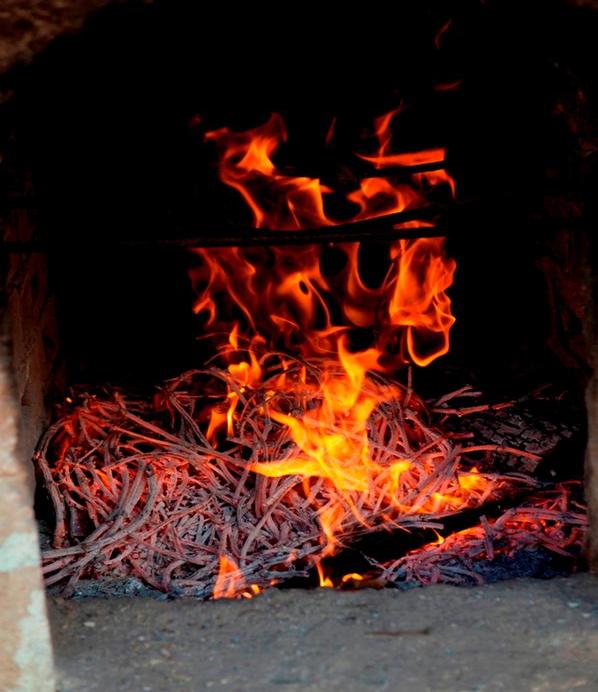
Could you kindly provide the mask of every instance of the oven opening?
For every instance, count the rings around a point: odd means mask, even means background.
[[[483,2],[466,8],[412,7],[396,23],[372,17],[344,32],[331,17],[298,17],[293,32],[215,10],[208,15],[176,3],[114,3],[2,76],[3,240],[10,377],[18,394],[19,458],[33,458],[35,512],[45,588],[52,597],[124,597],[256,600],[265,592],[313,590],[405,592],[432,585],[474,586],[523,577],[561,577],[584,571],[595,562],[591,515],[592,384],[593,184],[596,178],[595,87],[589,68],[595,11],[554,1],[542,15],[541,30],[530,32],[535,14],[513,23],[514,9]]]

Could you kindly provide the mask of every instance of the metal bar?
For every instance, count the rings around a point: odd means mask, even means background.
[[[100,247],[129,248],[169,247],[176,248],[201,248],[239,246],[247,247],[252,246],[333,243],[372,240],[386,240],[409,239],[424,237],[438,237],[447,235],[447,228],[422,224],[413,228],[395,229],[395,225],[407,222],[421,222],[433,218],[431,206],[424,209],[414,210],[382,217],[355,222],[302,230],[236,229],[224,229],[219,233],[212,229],[206,230],[206,234],[199,237],[150,238],[142,239],[102,239],[85,237],[77,239],[54,239],[22,241],[0,241],[0,253],[20,253],[35,252],[42,253],[64,249],[71,250],[81,248],[92,249]],[[439,210],[436,206],[434,211],[436,216]]]

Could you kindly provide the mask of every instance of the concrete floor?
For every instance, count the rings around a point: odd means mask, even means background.
[[[250,601],[157,601],[143,598],[123,599],[50,600],[60,691],[121,691],[150,692],[177,690],[320,690],[467,691],[472,690],[542,691],[598,690],[598,577],[580,576],[547,580],[518,580],[469,589],[438,586],[408,591],[280,591],[273,589]]]

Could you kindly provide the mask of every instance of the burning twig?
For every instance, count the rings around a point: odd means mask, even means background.
[[[478,564],[495,559],[498,555],[512,557],[521,550],[535,550],[542,548],[568,558],[578,557],[587,525],[587,517],[583,508],[572,510],[570,483],[531,498],[525,505],[508,510],[492,523],[483,516],[479,526],[460,531],[415,551],[387,565],[383,573],[388,580],[394,582],[411,582],[426,584],[441,582],[457,584],[482,582],[483,578],[476,568]]]
[[[262,377],[252,384],[240,382],[234,368],[191,371],[166,384],[154,401],[132,400],[116,390],[104,399],[87,395],[46,432],[35,458],[55,509],[56,523],[52,548],[44,553],[44,572],[48,584],[65,583],[70,590],[82,576],[135,576],[156,589],[199,596],[251,594],[302,572],[359,535],[378,529],[441,526],[443,518],[503,497],[514,485],[533,480],[521,474],[484,473],[466,460],[472,452],[487,451],[525,457],[521,450],[484,445],[461,448],[430,421],[435,414],[410,390],[380,377],[362,379],[354,406],[358,408],[371,396],[381,403],[368,409],[366,438],[345,414],[324,418],[326,389],[343,399],[337,381],[325,378],[317,363],[269,355],[258,362]],[[389,580],[405,573],[422,581],[460,578],[453,567],[424,567],[433,555],[425,551],[386,568]],[[500,531],[512,521],[521,521],[523,509],[490,525],[484,520],[472,554],[490,553]],[[232,428],[225,434],[222,425],[208,436],[209,416],[228,407],[236,410]],[[322,435],[329,456],[319,464],[310,456],[309,435]],[[79,541],[70,526],[87,527],[85,539]],[[511,541],[527,541],[523,527]],[[347,455],[362,454],[365,445],[368,457],[347,459]],[[554,534],[543,545],[559,545]],[[574,515],[575,526],[582,526],[581,515]]]
[[[449,419],[498,410],[505,405],[453,407],[455,399],[480,396],[468,386],[446,395],[430,407],[413,392],[410,368],[407,388],[378,374],[409,363],[423,367],[447,352],[453,317],[448,293],[457,263],[445,254],[444,241],[422,215],[433,211],[428,194],[439,187],[455,195],[455,182],[444,169],[445,149],[393,152],[391,123],[401,108],[378,117],[374,123],[377,151],[358,155],[370,173],[350,192],[338,190],[353,215],[345,220],[328,215],[323,198],[332,191],[317,178],[288,175],[272,158],[287,137],[281,115],[245,133],[222,128],[204,135],[217,146],[220,180],[240,192],[252,211],[256,230],[251,236],[269,247],[247,250],[245,238],[234,238],[233,247],[194,250],[194,264],[189,273],[197,294],[194,309],[209,330],[231,329],[227,346],[204,369],[190,371],[169,382],[151,402],[128,397],[116,390],[103,398],[86,395],[45,434],[35,458],[57,516],[52,549],[43,554],[47,584],[66,583],[69,590],[84,576],[134,576],[154,588],[179,594],[250,597],[261,589],[316,568],[322,585],[333,585],[322,561],[364,534],[379,530],[443,529],[443,519],[513,496],[515,487],[535,485],[522,470],[533,469],[540,456],[505,444],[463,444],[470,437],[443,424]],[[582,519],[566,510],[561,499],[559,507],[534,506],[460,534],[449,545],[463,540],[471,560],[501,552],[500,536],[507,536],[510,547],[541,541],[543,546],[560,552],[581,533]],[[460,581],[476,576],[470,565],[453,564],[448,548],[430,546],[386,567],[382,579]],[[392,230],[386,265],[375,288],[361,277],[359,239],[364,239],[363,223],[371,234]],[[333,277],[325,275],[322,242],[342,240],[337,248],[347,261]],[[368,349],[353,353],[348,345],[351,330],[370,330],[374,341]],[[509,458],[514,470],[497,475],[491,456]],[[352,572],[345,583],[380,583],[380,573],[363,580]],[[275,351],[282,344],[302,359]],[[219,246],[231,241],[220,237],[207,241]],[[290,248],[281,243],[300,241],[303,245]]]

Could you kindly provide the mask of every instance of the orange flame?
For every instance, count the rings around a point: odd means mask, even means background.
[[[226,598],[235,598],[244,588],[245,582],[234,560],[226,555],[221,553],[219,560],[219,572],[213,590],[213,599]]]
[[[306,477],[319,477],[329,479],[337,489],[348,491],[355,490],[365,492],[369,488],[371,463],[368,449],[367,420],[380,399],[376,395],[363,393],[363,384],[367,370],[377,367],[379,353],[374,349],[358,353],[351,353],[347,350],[344,338],[338,340],[338,355],[342,370],[338,371],[331,369],[324,372],[322,386],[323,398],[320,404],[306,415],[297,417],[277,411],[271,411],[271,418],[287,426],[294,441],[303,454],[293,459],[253,464],[252,468],[255,472],[271,477],[300,474]],[[334,522],[334,512],[321,515],[322,526],[325,536]]]
[[[193,311],[206,315],[206,326],[228,328],[218,322],[217,302],[227,320],[232,313],[241,314],[248,331],[269,336],[271,344],[280,339],[285,346],[298,349],[305,358],[335,351],[334,335],[342,327],[371,327],[378,323],[380,339],[376,346],[382,354],[399,334],[404,344],[403,352],[416,364],[425,365],[448,351],[448,333],[453,322],[446,290],[452,282],[456,263],[444,257],[443,240],[422,240],[392,242],[388,257],[390,265],[387,281],[377,288],[367,287],[359,272],[359,243],[342,244],[339,248],[346,256],[346,266],[333,284],[323,273],[321,262],[322,247],[313,245],[254,249],[230,248],[195,251],[202,261],[201,267],[192,270],[192,278],[199,291]],[[329,226],[339,222],[325,211],[325,196],[334,192],[315,178],[285,175],[274,162],[275,156],[288,137],[281,115],[275,114],[263,125],[243,133],[224,128],[206,133],[206,139],[216,144],[219,152],[219,174],[223,182],[239,191],[253,213],[255,226],[282,230]],[[427,190],[445,185],[454,195],[454,182],[444,169],[411,173],[410,182],[398,182],[392,177],[365,177],[344,197],[356,207],[352,220],[357,221],[380,217],[427,205]],[[379,148],[374,156],[359,156],[379,169],[433,163],[443,166],[445,149],[437,148],[411,153],[392,153],[392,123],[402,108],[398,108],[378,118],[374,125]],[[339,305],[346,321],[344,325],[333,323],[331,304]],[[380,307],[387,304],[386,316],[380,314]]]
[[[451,285],[456,265],[453,260],[447,260],[443,254],[443,240],[439,238],[428,238],[415,241],[401,240],[395,250],[399,267],[395,287],[389,305],[389,315],[392,324],[407,327],[407,336],[406,343],[409,355],[417,365],[424,366],[449,351],[449,331],[455,320],[451,312],[451,304],[445,290]],[[435,337],[435,346],[426,354],[422,354],[417,338],[422,335]]]
[[[387,275],[379,286],[369,286],[360,275],[360,243],[344,243],[338,246],[347,262],[334,277],[323,271],[322,246],[205,249],[194,250],[202,263],[190,272],[198,294],[194,311],[205,316],[206,326],[229,333],[229,344],[223,351],[231,378],[226,402],[210,409],[206,436],[213,444],[224,430],[233,437],[238,406],[246,390],[259,386],[264,373],[257,353],[284,347],[321,363],[320,381],[314,383],[303,373],[289,380],[283,371],[275,384],[280,393],[301,388],[310,404],[305,411],[286,410],[283,396],[267,407],[269,419],[285,427],[298,454],[253,463],[250,470],[265,477],[298,476],[321,479],[335,491],[326,507],[318,508],[324,556],[336,552],[346,506],[364,524],[354,493],[366,494],[381,483],[386,484],[384,503],[397,511],[409,513],[449,511],[457,503],[466,503],[467,489],[484,477],[464,474],[437,488],[437,492],[407,497],[405,479],[416,479],[422,468],[405,458],[384,467],[376,462],[368,437],[368,421],[378,406],[404,395],[400,389],[368,378],[369,371],[383,371],[410,361],[424,367],[449,350],[449,331],[454,321],[447,291],[452,283],[456,263],[445,256],[443,238],[392,241],[389,246]],[[316,178],[287,175],[274,161],[288,137],[282,116],[274,114],[267,123],[242,133],[223,128],[205,134],[218,147],[220,180],[240,193],[253,214],[254,227],[284,230],[330,226],[348,219],[335,219],[326,211],[326,200],[336,192]],[[360,180],[343,198],[354,206],[352,221],[361,221],[425,206],[429,190],[444,185],[454,196],[454,181],[444,169],[445,150],[437,147],[410,153],[393,151],[393,123],[401,111],[400,107],[375,119],[373,131],[379,145],[373,155],[358,155],[378,172]],[[232,597],[244,589],[235,563],[223,554],[213,597]],[[356,353],[349,346],[349,329],[374,328],[374,344]],[[333,585],[317,560],[321,586]],[[381,176],[380,169],[405,168],[399,182],[391,171]],[[327,143],[333,136],[335,119],[327,135]],[[249,346],[240,347],[240,335]],[[232,315],[236,321],[230,331]]]
[[[330,224],[324,213],[323,195],[330,191],[315,178],[285,176],[277,170],[272,159],[279,146],[288,139],[284,121],[280,115],[274,113],[269,121],[260,127],[244,132],[232,132],[228,127],[206,133],[206,139],[213,141],[221,148],[220,175],[223,182],[239,191],[252,211],[256,228],[296,229],[304,227]]]

